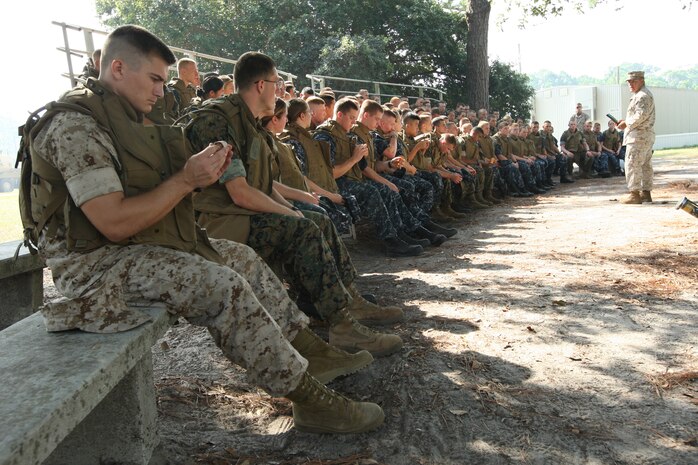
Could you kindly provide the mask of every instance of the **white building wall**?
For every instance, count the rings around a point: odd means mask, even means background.
[[[569,119],[575,111],[576,102],[582,103],[584,110],[593,120],[601,123],[602,129],[606,129],[609,120],[605,115],[609,113],[619,119],[624,119],[630,96],[628,85],[586,86],[564,86],[545,89],[536,92],[534,100],[533,118],[541,123],[549,119],[555,128],[555,134],[558,138],[567,127]],[[698,91],[682,89],[658,88],[649,87],[655,98],[656,116],[655,131],[657,135],[656,149],[698,145]]]

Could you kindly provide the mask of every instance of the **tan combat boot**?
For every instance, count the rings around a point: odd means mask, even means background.
[[[400,350],[403,346],[403,342],[399,336],[392,334],[379,333],[374,331],[359,323],[346,312],[344,318],[340,321],[330,326],[329,331],[329,343],[334,346],[346,351],[352,353],[362,350],[366,350],[376,357],[386,356]]]
[[[625,204],[642,204],[642,200],[639,191],[635,190],[630,192],[620,200],[620,203]]]
[[[384,422],[384,414],[380,406],[374,403],[353,401],[326,387],[306,372],[298,386],[290,393],[286,397],[293,402],[293,415],[295,427],[298,431],[317,433],[333,433],[338,434],[366,432],[375,429]]]
[[[645,190],[643,190],[641,194],[641,199],[642,203],[652,203],[653,201],[651,195],[651,191]]]
[[[494,205],[494,203],[484,198],[484,196],[482,192],[476,192],[475,194],[475,198],[478,202],[487,206],[490,207]]]
[[[494,197],[491,191],[487,191],[483,193],[483,198],[484,198],[491,203],[497,205],[502,203],[502,200],[498,199]]]
[[[351,354],[329,345],[308,328],[303,328],[290,343],[309,363],[307,372],[322,383],[327,383],[338,377],[354,373],[369,365],[373,360],[373,356],[368,352],[364,350]]]
[[[450,205],[445,204],[441,206],[441,211],[450,217],[460,219],[469,217],[468,216],[468,215],[464,213],[459,213],[452,209]]]
[[[480,203],[476,198],[474,194],[468,194],[463,201],[463,205],[469,208],[476,209],[476,210],[489,208],[489,206],[483,203]]]
[[[362,324],[369,325],[386,325],[398,322],[404,320],[404,313],[400,308],[393,306],[389,306],[381,307],[368,301],[362,297],[360,293],[352,283],[348,289],[352,297],[352,302],[348,309],[351,316]]]

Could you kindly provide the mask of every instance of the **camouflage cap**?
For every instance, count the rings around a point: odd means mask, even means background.
[[[644,81],[645,75],[644,71],[632,71],[628,73],[628,78],[626,81],[641,79],[643,79]]]

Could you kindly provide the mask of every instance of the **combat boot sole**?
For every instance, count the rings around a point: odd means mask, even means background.
[[[373,430],[382,424],[384,420],[384,414],[380,406],[374,403],[353,401],[326,387],[306,371],[297,387],[285,396],[294,403],[292,408],[295,428],[300,431],[315,433],[347,434],[360,433]]]
[[[365,368],[373,362],[375,358],[367,351],[363,350],[351,355],[350,361],[344,360],[344,365],[335,367],[335,368],[318,371],[313,370],[313,362],[309,359],[309,363],[308,372],[320,382],[326,384],[337,378],[347,376],[355,373]]]
[[[379,333],[370,329],[355,321],[346,321],[329,328],[329,338],[330,344],[349,353],[354,353],[364,349],[369,352],[375,357],[381,357],[386,356],[401,350],[404,344],[399,336],[392,334]]]
[[[326,424],[324,415],[314,415],[306,413],[304,408],[293,404],[293,410],[294,426],[298,431],[310,433],[351,434],[356,434],[371,431],[382,425],[384,421],[384,414],[381,408],[376,404],[365,402],[354,402],[355,405],[354,410],[360,410],[367,419],[367,420],[357,425],[340,423]],[[325,415],[331,415],[334,413],[330,410]]]

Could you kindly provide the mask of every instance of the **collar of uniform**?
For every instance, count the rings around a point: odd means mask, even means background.
[[[107,84],[97,79],[89,78],[86,85],[90,90],[99,95],[104,99],[111,98],[116,100],[120,104],[128,118],[130,120],[137,123],[143,123],[143,114],[136,111],[130,103],[110,89]]]

